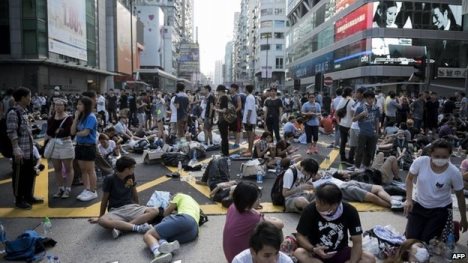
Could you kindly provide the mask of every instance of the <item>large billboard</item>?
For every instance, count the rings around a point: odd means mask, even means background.
[[[178,68],[179,76],[180,77],[191,80],[193,73],[200,73],[200,62],[199,45],[196,43],[184,43],[180,45],[179,58],[178,60],[179,64]]]
[[[48,42],[49,52],[57,53],[63,55],[87,61],[87,45],[86,22],[86,12],[85,0],[47,0],[48,20]]]
[[[462,31],[462,9],[461,5],[453,5],[437,3],[411,2],[382,1],[380,2],[373,2],[373,9],[374,13],[373,22],[373,27],[388,28],[403,28],[426,29],[434,30],[457,31]]]
[[[365,4],[344,17],[336,22],[335,27],[335,41],[338,41],[347,37],[353,34],[364,30],[371,27],[372,22],[371,17],[372,13],[371,4]]]
[[[340,12],[355,2],[355,0],[336,0],[335,5],[335,14],[336,14]]]
[[[131,15],[129,10],[124,7],[120,2],[117,2],[117,19],[116,17],[117,39],[116,43],[117,45],[116,55],[117,61],[117,72],[123,73],[131,75],[132,73],[132,55],[136,54],[135,49],[136,51],[136,19],[134,16],[131,20]],[[132,50],[132,45],[133,47],[133,53]]]
[[[164,24],[164,14],[160,8],[155,6],[137,6],[137,11],[138,17],[144,26],[143,40],[145,48],[140,55],[140,62],[141,66],[162,66],[161,61],[162,50],[163,44],[162,32]]]

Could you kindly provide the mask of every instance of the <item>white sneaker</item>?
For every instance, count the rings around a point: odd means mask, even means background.
[[[113,230],[112,228],[112,235],[114,239],[116,239],[120,236],[121,232],[121,231],[114,228]]]
[[[94,192],[87,190],[85,194],[82,196],[81,197],[79,200],[85,202],[90,201],[97,198],[98,197],[97,192]]]
[[[88,189],[84,189],[76,198],[79,200],[81,200],[82,197],[86,194],[87,190]]]
[[[397,195],[392,195],[391,198],[393,200],[399,201],[403,201],[403,196]]]
[[[391,200],[391,210],[402,210],[403,208],[403,203],[400,201],[395,200]]]
[[[166,254],[162,253],[157,256],[155,256],[151,263],[168,263],[172,262],[172,254],[170,253]]]
[[[160,245],[160,248],[159,246],[158,251],[164,254],[164,253],[168,253],[169,254],[173,252],[178,250],[180,247],[180,245],[178,241],[176,240],[177,241],[170,242],[166,242]]]

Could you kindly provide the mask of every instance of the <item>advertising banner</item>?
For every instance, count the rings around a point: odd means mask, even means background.
[[[180,45],[180,53],[179,62],[183,62],[181,63],[188,62],[198,62],[199,60],[199,48],[198,44],[192,43],[186,43]]]
[[[355,2],[355,0],[336,0],[335,5],[335,14],[337,14]]]
[[[48,20],[48,40],[49,52],[51,52],[87,61],[87,45],[85,0],[75,0],[71,1],[65,0],[47,0]]]
[[[364,30],[371,27],[372,20],[371,19],[371,14],[372,10],[371,8],[371,4],[366,4],[362,6],[336,22],[335,27],[335,41],[338,41],[347,37],[353,34]]]
[[[331,52],[312,59],[302,63],[292,66],[289,70],[289,76],[294,79],[303,78],[314,76],[319,72],[325,73],[333,71],[333,53]]]
[[[468,73],[468,70],[465,68],[449,68],[439,67],[437,70],[437,77],[442,78],[466,78]]]
[[[131,75],[132,73],[132,53],[133,55],[137,52],[131,50],[133,41],[133,49],[136,50],[136,20],[135,16],[131,21],[131,15],[129,10],[124,7],[120,2],[117,2],[117,16],[116,20],[117,36],[117,48],[116,52],[117,64],[117,72],[123,73]],[[132,40],[131,36],[132,36],[131,30],[133,30],[133,40]],[[132,25],[133,29],[131,27],[131,22],[134,21]]]

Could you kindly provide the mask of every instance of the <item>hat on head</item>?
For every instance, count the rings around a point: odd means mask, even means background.
[[[227,91],[228,89],[223,85],[218,85],[216,91]]]

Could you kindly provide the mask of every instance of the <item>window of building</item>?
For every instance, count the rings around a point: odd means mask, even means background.
[[[276,50],[279,51],[283,50],[283,45],[281,44],[276,44]]]
[[[261,21],[260,26],[260,28],[267,28],[272,27],[272,23],[274,23],[270,20],[265,20],[267,21]]]
[[[273,13],[273,9],[269,8],[267,9],[262,9],[261,12],[261,16],[272,15]]]
[[[279,69],[283,69],[284,65],[284,58],[282,57],[277,57],[276,60],[276,67],[274,68]]]
[[[277,15],[283,15],[284,13],[284,9],[280,8],[275,8],[274,10],[274,14]]]
[[[274,34],[274,38],[277,39],[284,39],[284,33],[280,32],[275,32]]]
[[[263,44],[261,45],[260,46],[260,50],[263,51],[270,50],[270,45],[268,44]]]
[[[23,51],[25,56],[32,56],[37,55],[37,35],[35,30],[24,30],[23,33]]]
[[[260,36],[261,39],[271,38],[271,33],[267,32],[268,33],[261,33]]]
[[[277,28],[281,28],[285,27],[285,21],[283,20],[275,20],[274,23],[274,27]]]

